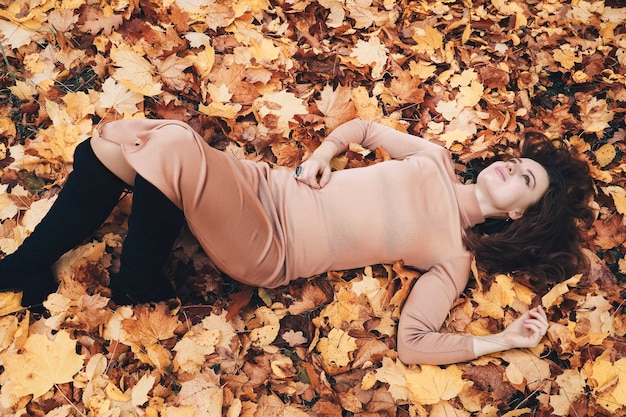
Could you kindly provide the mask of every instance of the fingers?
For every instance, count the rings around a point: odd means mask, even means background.
[[[537,307],[528,311],[527,316],[524,320],[524,328],[534,334],[538,338],[536,339],[541,339],[546,333],[548,329],[549,325],[548,319],[546,314],[542,307]]]
[[[319,181],[320,188],[325,187],[323,186],[327,185],[330,180],[331,174],[331,170],[329,166],[325,166]]]
[[[331,173],[330,167],[326,164],[323,164],[316,160],[308,160],[299,166],[294,173],[296,179],[301,182],[306,184],[315,189],[319,189],[325,186],[329,182]]]
[[[548,320],[547,315],[545,311],[541,306],[537,306],[529,311],[529,316],[539,321],[543,324],[548,325]]]

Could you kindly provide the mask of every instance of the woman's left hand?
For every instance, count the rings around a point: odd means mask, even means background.
[[[323,159],[314,156],[303,163],[296,169],[295,176],[297,180],[306,184],[315,189],[321,189],[329,182],[331,174],[331,170],[329,162]]]
[[[524,314],[509,325],[502,333],[505,343],[509,346],[515,348],[531,348],[537,346],[548,330],[549,324],[547,316],[544,310],[541,306],[537,306]]]

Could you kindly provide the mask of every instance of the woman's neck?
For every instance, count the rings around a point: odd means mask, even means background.
[[[475,194],[482,214],[485,219],[491,218],[496,219],[505,219],[509,217],[509,213],[503,211],[496,208],[491,204],[491,200],[485,195],[480,187],[474,187]]]

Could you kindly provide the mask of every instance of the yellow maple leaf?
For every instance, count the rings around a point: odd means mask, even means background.
[[[325,23],[330,28],[336,28],[341,27],[344,22],[346,12],[341,2],[337,0],[319,0],[319,4],[321,5],[330,11]]]
[[[9,6],[0,10],[0,16],[20,24],[22,26],[37,30],[41,28],[42,24],[46,19],[46,12],[55,6],[49,1],[28,2],[21,0],[23,1],[13,1],[6,4]]]
[[[369,65],[371,68],[371,72],[372,78],[377,79],[381,78],[384,72],[387,61],[387,54],[390,52],[377,36],[370,36],[368,40],[366,41],[359,39],[356,43],[350,54],[350,57],[354,57],[362,66]]]
[[[32,203],[29,208],[26,212],[21,220],[22,225],[30,232],[33,231],[50,209],[56,200],[58,196],[54,196],[51,198],[43,198]]]
[[[307,340],[304,336],[302,331],[297,331],[297,332],[292,329],[284,333],[281,337],[284,341],[285,341],[292,347],[302,345],[307,342]]]
[[[8,117],[0,117],[0,136],[7,139],[10,141],[15,137],[17,132],[15,125],[12,120]],[[4,159],[4,157],[0,158],[0,159]]]
[[[430,62],[420,60],[416,62],[412,60],[409,64],[410,75],[417,77],[422,80],[426,80],[434,75],[437,69],[436,65]]]
[[[23,59],[25,68],[27,68],[31,75],[28,79],[32,84],[37,86],[40,90],[47,91],[53,85],[60,73],[55,66],[56,63],[38,53],[27,54]]]
[[[448,101],[440,100],[437,104],[435,108],[446,120],[451,121],[455,119],[459,115],[463,109],[463,106],[457,99]]]
[[[591,372],[589,385],[593,388],[594,393],[597,395],[596,402],[609,412],[614,413],[619,409],[626,406],[626,357],[613,362],[607,359],[607,355],[603,354],[594,361]],[[610,354],[610,349],[604,352]]]
[[[33,395],[36,399],[49,391],[56,384],[71,382],[75,374],[83,368],[84,356],[76,354],[76,341],[71,339],[69,333],[62,330],[57,333],[52,340],[45,335],[39,334],[33,334],[28,337],[21,353],[12,352],[2,355],[2,359],[5,369],[0,376],[0,381],[3,389],[0,395],[0,400],[4,407],[11,407],[20,398],[27,395]]]
[[[112,77],[121,82],[129,89],[134,92],[147,96],[154,96],[162,93],[161,84],[155,81],[153,74],[155,73],[155,68],[149,61],[125,45],[117,47],[112,47],[110,53],[113,64],[117,67]]]
[[[100,260],[105,252],[106,246],[105,242],[93,241],[80,246],[65,253],[55,264],[53,269],[60,282],[60,293],[72,300],[77,300],[88,292],[81,282],[75,280],[75,272],[81,265],[85,265],[88,262],[96,262]]]
[[[467,142],[467,140],[471,138],[472,134],[469,130],[449,130],[444,133],[437,136],[437,140],[445,143],[445,148],[450,149],[456,143],[463,143]]]
[[[180,341],[178,341],[173,350],[177,352],[174,359],[179,365],[182,370],[186,372],[195,372],[199,371],[200,367],[206,360],[206,355],[212,354],[215,350],[215,345],[220,341],[220,331],[217,329],[197,329],[201,326],[196,325],[192,330],[188,331]]]
[[[474,300],[477,304],[475,311],[478,314],[491,317],[498,319],[504,318],[504,308],[513,304],[516,298],[515,286],[511,277],[501,274],[497,276],[487,292],[483,292],[479,290],[474,291]]]
[[[150,364],[154,366],[161,371],[170,364],[171,358],[171,352],[162,345],[160,341],[174,337],[174,331],[178,325],[178,317],[170,312],[164,303],[160,303],[153,307],[146,305],[140,305],[135,308],[135,318],[122,318],[121,323],[122,330],[121,341],[130,346],[132,350],[140,361]],[[117,316],[114,314],[112,318],[115,320]]]
[[[282,89],[281,91],[265,94],[254,101],[253,110],[258,119],[259,123],[263,123],[263,119],[268,115],[272,115],[278,117],[277,126],[278,130],[284,137],[288,137],[291,130],[289,122],[294,120],[294,116],[300,114],[307,114],[308,111],[304,104],[304,100],[297,97],[292,93]]]
[[[124,333],[123,341],[145,346],[149,346],[170,338],[174,336],[174,331],[178,325],[178,317],[170,312],[164,303],[160,303],[153,307],[146,305],[140,305],[135,308],[135,318],[122,320],[122,326]]]
[[[78,305],[76,317],[76,321],[80,326],[81,324],[86,331],[96,331],[99,327],[110,319],[112,312],[107,306],[110,299],[97,293],[93,295],[83,295],[78,301]]]
[[[452,88],[469,86],[473,81],[478,81],[478,75],[474,69],[467,69],[459,74],[455,74],[449,79],[449,83]]]
[[[266,38],[262,38],[259,43],[254,39],[250,39],[250,47],[249,47],[252,57],[259,63],[276,60],[280,55],[281,50],[279,46],[278,48],[271,39]]]
[[[612,307],[611,302],[602,295],[593,295],[587,294],[586,298],[580,307],[577,313],[577,320],[585,318],[589,320],[590,333],[603,334],[606,336],[614,334],[615,330],[611,317],[611,313]]]
[[[365,296],[377,317],[381,316],[383,314],[382,307],[387,293],[379,281],[371,275],[372,273],[371,267],[367,267],[360,281],[356,280],[351,281],[351,287],[353,292],[358,296]]]
[[[447,402],[440,402],[434,405],[433,405],[428,414],[428,417],[448,417],[452,416],[457,417],[471,417],[472,413],[469,412],[464,409],[460,409],[454,408],[454,406]],[[484,408],[482,411],[485,412]]]
[[[173,405],[186,406],[191,406],[194,410],[193,416],[214,417],[223,417],[222,410],[224,399],[223,389],[220,383],[219,377],[212,370],[204,370],[200,373],[195,375],[192,379],[182,382],[180,391],[177,394]]]
[[[449,400],[457,396],[461,391],[465,384],[462,378],[463,371],[455,365],[448,366],[443,369],[439,367],[431,365],[422,365],[420,370],[412,369],[406,372],[407,386],[411,392],[411,400],[423,405],[430,405]]]
[[[324,123],[328,130],[331,131],[341,124],[353,118],[356,112],[352,99],[351,88],[346,86],[339,86],[334,90],[331,85],[326,84],[320,92],[320,99],[316,101],[317,106],[324,116]]]
[[[388,390],[393,399],[397,401],[405,401],[409,399],[411,393],[407,385],[407,381],[405,375],[408,369],[398,360],[395,361],[388,357],[383,357],[382,366],[375,371],[377,380],[384,383],[387,383],[389,386]]]
[[[66,109],[62,108],[55,102],[50,100],[46,100],[46,110],[54,125],[39,132],[39,136],[44,140],[30,143],[30,147],[37,150],[41,156],[51,159],[60,157],[66,162],[72,162],[75,148],[81,142],[88,138],[92,132],[93,128],[92,122],[90,117],[78,119],[67,113]]]
[[[477,80],[473,80],[469,86],[461,86],[459,90],[460,90],[460,94],[459,101],[463,106],[468,107],[472,107],[477,104],[482,98],[484,90],[484,86],[481,82]]]
[[[438,50],[442,49],[443,45],[443,36],[437,29],[427,25],[424,29],[418,29],[414,35],[413,34],[413,38],[417,43],[416,47],[411,48],[416,50],[419,53],[425,53],[429,55],[432,54]]]
[[[158,75],[164,84],[177,91],[181,91],[188,87],[192,82],[190,74],[184,73],[184,70],[193,65],[193,60],[187,57],[181,58],[174,54],[172,54],[163,60],[159,59],[155,59],[155,64]]]
[[[329,372],[338,371],[339,369],[348,365],[352,358],[350,353],[357,349],[356,339],[351,336],[346,332],[338,328],[334,328],[329,332],[328,337],[320,339],[316,347],[319,352],[325,364],[328,368]]]
[[[122,84],[118,84],[115,79],[108,77],[102,86],[102,91],[99,96],[99,100],[97,104],[97,114],[103,117],[106,113],[106,109],[114,109],[121,115],[127,114],[132,115],[136,113],[140,110],[138,106],[144,99],[143,95],[137,92],[132,91]]]
[[[384,116],[381,108],[380,108],[376,97],[370,96],[369,91],[364,86],[360,86],[351,90],[352,100],[357,111],[356,116],[369,120],[378,120]]]
[[[582,62],[582,60],[577,54],[575,49],[571,48],[571,46],[567,44],[561,45],[560,49],[555,49],[553,52],[553,56],[555,61],[560,63],[563,68],[568,69],[573,68],[576,63]]]
[[[615,113],[613,110],[609,110],[609,104],[605,99],[601,99],[591,96],[587,96],[587,98],[576,101],[580,107],[580,116],[585,133],[595,133],[599,135],[607,128],[611,125],[608,124],[613,120]]]
[[[83,92],[79,91],[80,92],[70,92],[65,95],[62,99],[66,104],[66,112],[72,115],[76,119],[81,119],[84,117],[95,113],[95,102],[94,97],[87,94]]]
[[[363,325],[364,321],[370,318],[370,313],[368,308],[360,303],[355,293],[345,288],[340,288],[335,295],[335,300],[328,304],[320,314],[319,316],[313,319],[314,326],[322,327],[327,323],[329,327],[340,328],[344,328],[363,329]]]

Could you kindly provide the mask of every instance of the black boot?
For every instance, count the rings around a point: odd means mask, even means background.
[[[88,139],[77,146],[74,157],[74,169],[50,210],[16,252],[8,256],[0,262],[0,291],[17,289],[23,291],[22,305],[27,307],[41,304],[48,294],[56,290],[57,284],[50,269],[51,265],[64,253],[80,244],[94,232],[106,219],[118,202],[121,194],[128,186],[104,166],[93,152]]]
[[[176,296],[173,286],[164,275],[162,271],[174,243],[181,230],[184,220],[183,212],[159,190],[138,174],[135,180],[131,213],[128,220],[128,234],[122,246],[120,272],[111,279],[112,299],[119,305],[163,301]]]

